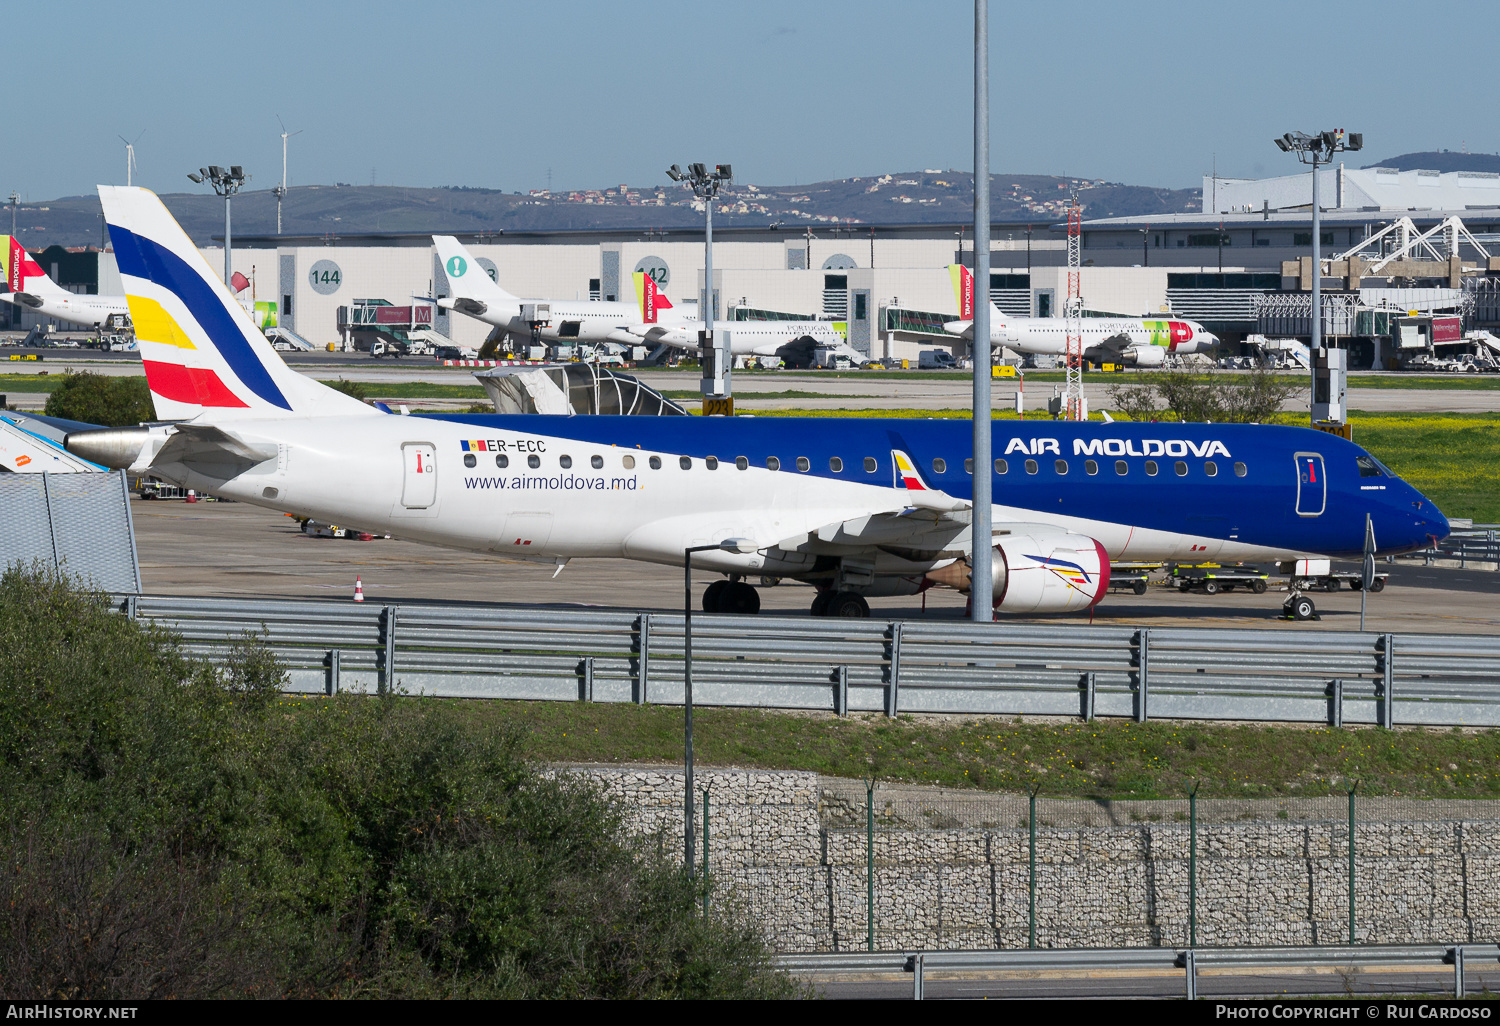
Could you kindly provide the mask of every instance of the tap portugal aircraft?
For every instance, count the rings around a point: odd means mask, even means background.
[[[97,330],[108,323],[111,316],[124,316],[128,313],[126,297],[75,294],[64,289],[51,280],[14,236],[0,236],[0,260],[10,292],[0,298],[24,309],[34,311],[42,316],[81,325]]]
[[[99,187],[157,413],[171,428],[102,429],[68,434],[67,449],[94,462],[143,469],[195,489],[283,511],[443,545],[559,564],[575,558],[611,556],[680,566],[687,546],[718,546],[694,556],[695,565],[726,575],[704,593],[705,606],[721,612],[755,612],[760,600],[747,578],[770,574],[816,584],[815,615],[867,616],[866,596],[914,593],[935,585],[967,588],[973,472],[993,474],[994,607],[1010,614],[1064,613],[1089,609],[1105,595],[1112,560],[1257,560],[1361,554],[1369,514],[1381,554],[1415,549],[1449,530],[1435,506],[1356,445],[1333,435],[1300,428],[1249,425],[995,422],[993,466],[974,467],[967,421],[474,415],[402,416],[385,414],[288,369],[154,195],[140,188]]]
[[[1178,318],[1145,319],[1088,317],[1081,320],[1081,339],[1084,358],[1096,362],[1119,362],[1140,367],[1162,367],[1167,353],[1183,355],[1206,352],[1217,347],[1220,340],[1195,321]],[[1019,353],[1061,356],[1066,354],[1067,322],[1062,318],[1014,317],[1002,312],[991,302],[991,345],[1003,346]],[[943,324],[948,333],[973,339],[974,298],[975,292],[972,271],[958,264],[948,266],[960,312],[960,319]]]

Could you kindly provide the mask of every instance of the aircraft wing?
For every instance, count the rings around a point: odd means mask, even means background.
[[[1093,350],[1102,349],[1110,353],[1118,354],[1135,345],[1136,341],[1123,331],[1115,335],[1090,344],[1089,349]]]

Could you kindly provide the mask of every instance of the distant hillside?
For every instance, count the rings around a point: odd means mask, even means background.
[[[351,234],[374,232],[482,232],[583,229],[631,229],[693,227],[702,224],[702,212],[687,189],[669,184],[520,194],[470,187],[418,188],[337,185],[293,187],[284,205],[283,232],[298,235]],[[735,183],[721,194],[715,213],[716,226],[748,226],[844,223],[865,224],[959,223],[970,219],[972,211],[971,175],[962,172],[929,170],[797,185],[763,186]],[[1083,179],[1029,175],[992,176],[991,203],[993,220],[1050,224],[1064,220],[1070,195],[1076,190],[1087,218],[1198,210],[1199,190],[1168,190]],[[20,207],[16,232],[27,247],[101,245],[103,226],[97,196],[74,196]],[[164,202],[194,240],[203,245],[223,232],[223,201],[211,194],[163,194]],[[275,199],[270,189],[240,194],[232,203],[235,235],[270,235],[276,231]]]
[[[1409,153],[1393,157],[1365,167],[1388,167],[1403,170],[1423,169],[1444,172],[1467,171],[1500,173],[1500,154],[1463,153],[1443,150]]]

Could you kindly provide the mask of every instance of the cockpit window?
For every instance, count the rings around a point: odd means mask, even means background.
[[[1379,477],[1384,476],[1383,467],[1371,456],[1367,454],[1361,454],[1356,459],[1361,478]]]

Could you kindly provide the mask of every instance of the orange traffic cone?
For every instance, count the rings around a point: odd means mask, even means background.
[[[353,601],[358,602],[364,602],[364,596],[362,586],[362,580],[358,575],[357,577]]]

